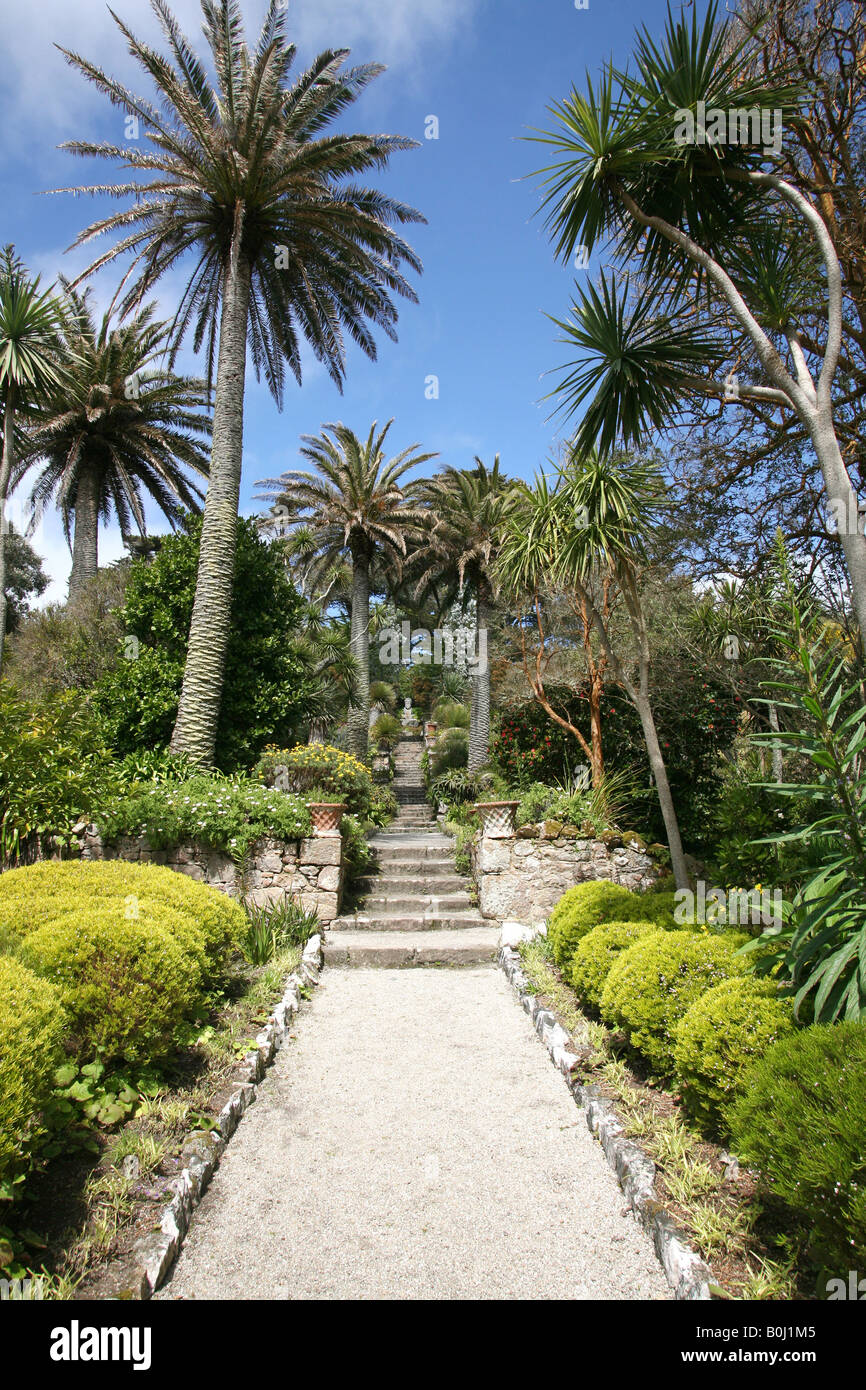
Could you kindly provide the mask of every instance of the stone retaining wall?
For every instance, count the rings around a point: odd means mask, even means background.
[[[245,864],[241,867],[225,853],[194,843],[183,844],[168,850],[152,849],[146,837],[120,837],[116,843],[104,844],[95,826],[90,825],[81,838],[81,858],[88,860],[121,859],[128,862],[151,863],[167,867],[220,890],[235,898],[243,898],[259,906],[274,903],[288,895],[297,898],[305,911],[315,912],[321,923],[329,923],[339,915],[345,868],[342,837],[339,833],[322,835],[299,841],[261,840],[254,845]]]
[[[562,894],[575,884],[590,880],[608,880],[636,890],[647,889],[659,875],[658,864],[637,836],[606,835],[604,839],[583,839],[562,834],[563,826],[522,826],[512,837],[475,839],[470,848],[473,873],[478,890],[482,916],[500,921],[513,920],[535,924],[543,923]]]

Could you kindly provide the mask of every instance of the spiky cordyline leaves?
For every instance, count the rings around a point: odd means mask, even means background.
[[[173,526],[185,510],[196,510],[203,493],[188,473],[204,478],[209,473],[205,440],[211,428],[203,407],[207,398],[203,381],[175,376],[164,367],[169,325],[155,320],[155,304],[146,305],[129,320],[115,324],[107,313],[98,324],[92,313],[89,294],[80,294],[63,281],[67,296],[62,355],[67,364],[64,380],[47,391],[38,420],[31,430],[21,472],[37,458],[43,462],[30,498],[38,512],[56,498],[69,536],[79,481],[84,472],[96,478],[99,514],[107,521],[113,509],[124,532],[129,531],[132,520],[143,535],[145,526],[143,491],[150,494]]]
[[[318,583],[324,582],[342,557],[362,551],[369,562],[375,556],[399,570],[407,551],[407,537],[427,520],[425,510],[415,502],[413,490],[402,481],[407,471],[430,460],[435,454],[421,452],[415,443],[389,459],[386,454],[386,442],[393,420],[380,430],[375,421],[365,441],[342,423],[326,425],[319,436],[302,436],[301,455],[315,467],[313,472],[292,471],[258,484],[266,490],[257,499],[271,501],[271,511],[264,524],[286,530],[293,535],[292,549]]]
[[[701,101],[707,111],[752,111],[779,113],[782,123],[799,109],[802,94],[790,84],[773,86],[759,80],[743,83],[740,57],[749,35],[737,45],[728,45],[715,2],[703,16],[668,13],[663,38],[657,43],[645,26],[637,36],[634,73],[606,65],[597,89],[587,76],[585,94],[574,89],[567,100],[552,107],[554,129],[531,138],[550,147],[560,158],[540,171],[544,196],[542,203],[558,257],[570,258],[579,245],[590,251],[607,238],[616,257],[639,256],[644,273],[655,278],[672,275],[682,291],[690,281],[700,285],[704,274],[659,232],[635,225],[622,203],[623,192],[633,198],[645,214],[660,216],[686,231],[711,253],[726,242],[733,228],[748,226],[765,195],[743,182],[742,173],[768,163],[763,143],[739,143],[740,125],[735,121],[736,139],[718,143],[683,140],[682,112],[691,111],[696,122]],[[756,133],[749,124],[742,135]]]
[[[400,267],[420,271],[420,261],[394,227],[424,219],[413,208],[353,182],[368,171],[385,167],[393,153],[417,143],[401,137],[321,133],[355,100],[382,69],[374,64],[345,69],[346,50],[327,51],[291,83],[295,51],[285,36],[285,9],[272,0],[255,51],[245,44],[238,0],[203,0],[204,30],[217,80],[214,86],[163,0],[151,0],[171,52],[168,59],[140,41],[114,16],[130,50],[157,89],[159,106],[140,98],[81,56],[64,50],[67,60],[142,127],[140,143],[129,147],[70,142],[64,147],[76,154],[119,160],[134,178],[118,185],[59,190],[111,195],[133,204],[88,226],[74,245],[111,232],[120,239],[82,274],[82,279],[118,256],[132,256],[119,301],[124,312],[137,305],[160,277],[189,254],[194,263],[172,327],[173,351],[190,329],[196,349],[206,347],[208,384],[212,381],[223,277],[232,254],[246,256],[252,269],[250,336],[253,363],[281,404],[286,362],[299,383],[304,338],[339,386],[344,376],[347,338],[375,357],[374,327],[394,338],[397,315],[392,295],[416,298]]]
[[[0,396],[6,400],[12,392],[15,399],[15,409],[26,412],[48,386],[61,383],[63,376],[58,350],[64,320],[62,304],[51,288],[44,290],[40,288],[40,277],[31,280],[11,245],[7,245],[0,259]]]
[[[601,275],[601,294],[590,284],[572,304],[573,320],[553,320],[563,332],[562,341],[580,349],[583,357],[558,369],[565,374],[548,397],[556,398],[559,410],[570,416],[589,398],[590,403],[574,437],[578,453],[588,453],[596,444],[601,454],[607,454],[620,442],[625,445],[639,444],[650,431],[678,416],[690,391],[689,378],[720,360],[720,345],[690,322],[677,323],[655,314],[656,298],[650,286],[629,294],[628,280],[620,290],[615,279]]]

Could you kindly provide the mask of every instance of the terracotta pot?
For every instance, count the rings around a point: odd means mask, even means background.
[[[339,834],[341,821],[346,808],[345,803],[310,803],[309,808],[312,821],[312,832],[314,836],[331,836]]]
[[[515,814],[519,801],[498,801],[496,802],[476,803],[475,810],[481,816],[482,830],[482,836],[486,838],[513,838],[515,831]]]
[[[429,738],[435,737],[437,731],[438,725],[435,721],[428,721],[426,725],[426,732]]]

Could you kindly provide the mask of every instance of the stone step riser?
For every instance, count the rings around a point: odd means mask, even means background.
[[[465,929],[478,929],[486,925],[479,912],[462,914],[427,916],[421,913],[415,913],[402,916],[388,914],[374,915],[359,914],[355,917],[336,920],[328,930],[335,932],[400,932],[457,931]]]
[[[363,905],[363,914],[375,916],[384,913],[416,913],[420,915],[444,913],[467,913],[473,911],[474,905],[469,895],[465,893],[438,896],[434,895],[414,895],[401,897],[389,896],[368,897]]]
[[[395,875],[391,877],[366,878],[357,882],[357,892],[369,895],[403,897],[410,895],[435,896],[439,897],[468,892],[469,885],[467,881],[456,875],[443,875],[439,878],[431,877],[416,877]]]
[[[456,941],[451,937],[438,941],[434,934],[428,939],[427,934],[408,934],[403,942],[378,942],[374,939],[365,940],[332,938],[324,947],[325,963],[339,967],[377,967],[388,968],[445,966],[452,967],[471,966],[495,961],[498,947],[496,932],[469,933],[465,942]]]

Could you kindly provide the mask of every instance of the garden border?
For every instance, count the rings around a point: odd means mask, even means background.
[[[508,930],[518,925],[510,923],[503,930],[498,962],[555,1065],[563,1076],[576,1104],[584,1112],[590,1132],[601,1144],[610,1167],[614,1170],[632,1211],[652,1237],[655,1251],[676,1300],[710,1301],[713,1276],[708,1266],[688,1244],[686,1236],[656,1197],[654,1187],[655,1163],[635,1142],[628,1138],[613,1103],[599,1094],[597,1087],[583,1084],[572,1077],[580,1058],[568,1050],[569,1036],[552,1011],[543,1007],[531,990],[517,950],[509,942],[519,935],[531,940],[536,934],[531,927],[510,935]]]
[[[180,1252],[195,1210],[219,1164],[222,1154],[248,1108],[256,1099],[257,1087],[283,1045],[289,1027],[288,1018],[299,1011],[304,988],[318,985],[323,959],[321,935],[315,934],[305,945],[299,965],[287,978],[282,996],[256,1038],[256,1047],[242,1059],[245,1071],[219,1115],[217,1126],[213,1131],[192,1132],[181,1150],[186,1164],[180,1174],[169,1186],[174,1189],[174,1196],[161,1212],[159,1229],[135,1242],[129,1259],[134,1271],[131,1287],[138,1291],[142,1300],[149,1300],[163,1284]]]

